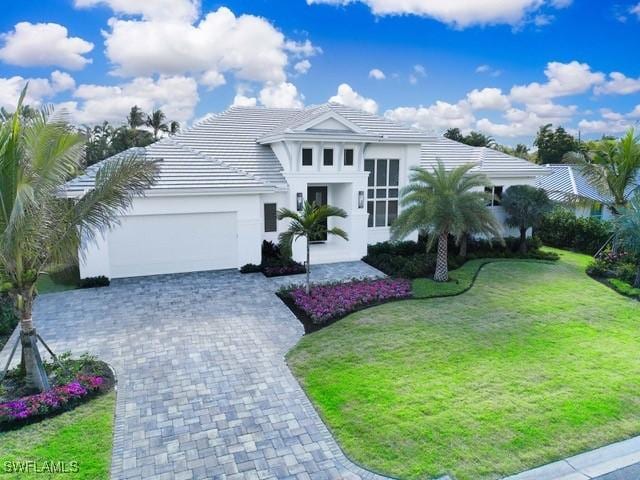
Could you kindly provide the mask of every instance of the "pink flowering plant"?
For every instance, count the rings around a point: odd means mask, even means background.
[[[410,298],[412,293],[410,280],[394,278],[384,278],[369,280],[353,280],[349,282],[320,285],[313,285],[308,295],[303,287],[296,287],[289,290],[285,293],[291,298],[295,306],[309,316],[314,323],[321,324],[344,316],[363,307],[398,299]]]
[[[63,410],[75,404],[80,400],[100,390],[104,383],[104,378],[100,376],[78,374],[72,382],[63,385],[55,386],[50,390],[0,404],[0,428],[4,424],[11,424],[17,422],[29,420]]]

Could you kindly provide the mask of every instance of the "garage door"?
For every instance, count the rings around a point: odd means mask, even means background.
[[[206,213],[202,214],[158,215],[125,217],[120,225],[109,234],[109,253],[111,274],[112,278],[223,269],[237,268],[237,219],[235,213]]]

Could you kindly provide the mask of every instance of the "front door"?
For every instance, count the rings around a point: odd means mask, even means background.
[[[326,205],[328,201],[328,186],[309,186],[307,193],[307,198],[310,203],[315,203],[319,205]],[[323,225],[325,232],[320,237],[313,239],[313,242],[323,242],[327,240],[327,236],[326,232],[327,226],[327,221],[325,220]]]

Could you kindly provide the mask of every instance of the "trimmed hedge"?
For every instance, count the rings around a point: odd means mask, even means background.
[[[262,257],[260,265],[250,264],[246,264],[240,268],[240,273],[254,273],[261,272],[267,277],[273,277],[300,274],[306,271],[303,265],[291,259],[286,253],[282,252],[281,248],[272,242],[264,240],[261,251]]]
[[[545,245],[572,250],[590,255],[594,255],[607,241],[613,233],[612,223],[593,217],[576,217],[572,211],[562,207],[558,207],[545,216],[541,224],[535,233]]]

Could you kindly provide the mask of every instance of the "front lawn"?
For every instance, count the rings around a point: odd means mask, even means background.
[[[38,423],[26,426],[18,430],[0,433],[0,478],[19,478],[25,480],[71,478],[81,480],[107,479],[109,476],[113,435],[113,423],[115,403],[115,392],[110,392],[70,411]],[[20,462],[34,461],[36,466],[42,469],[57,462],[63,462],[67,469],[73,468],[72,462],[77,462],[77,473],[63,473],[50,475],[41,473],[14,473]]]
[[[400,301],[360,311],[316,333],[304,337],[287,357],[291,368],[349,456],[370,469],[406,478],[428,478],[451,472],[458,480],[498,478],[640,433],[640,310],[636,301],[626,299],[583,273],[588,257],[563,251],[559,263],[503,262],[484,265],[473,287],[463,295],[447,298]]]

